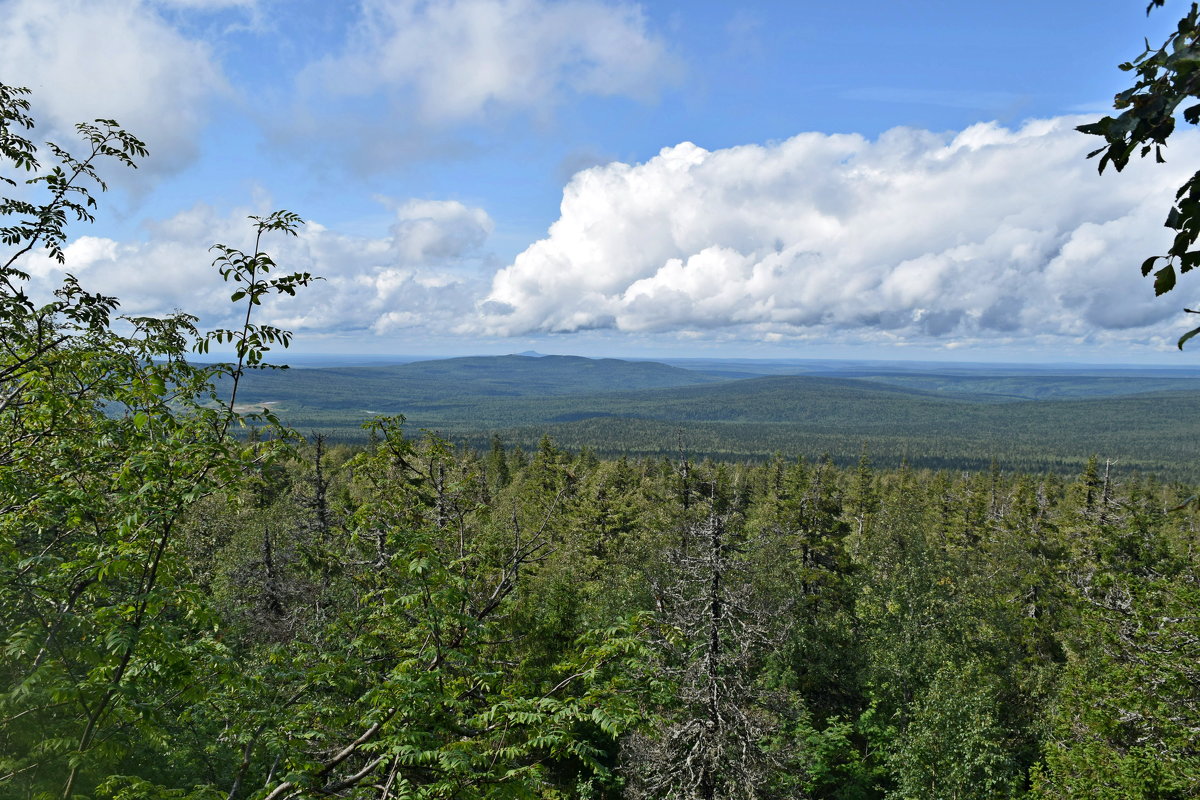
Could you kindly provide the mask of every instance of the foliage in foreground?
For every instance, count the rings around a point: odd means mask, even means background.
[[[1158,164],[1165,162],[1163,152],[1180,116],[1189,124],[1200,124],[1200,83],[1197,68],[1200,63],[1200,5],[1194,2],[1162,46],[1152,47],[1148,42],[1140,56],[1119,66],[1122,71],[1134,73],[1134,85],[1116,95],[1113,108],[1120,113],[1077,127],[1081,132],[1103,137],[1106,144],[1090,153],[1089,157],[1100,156],[1098,167],[1101,174],[1110,163],[1117,171],[1123,170],[1134,155],[1144,158],[1153,153]],[[1166,254],[1148,257],[1140,267],[1143,277],[1153,273],[1155,294],[1161,295],[1175,289],[1179,276],[1200,265],[1200,249],[1195,248],[1200,235],[1200,170],[1179,187],[1164,223],[1174,233]],[[1200,333],[1196,327],[1178,339],[1178,348]],[[1165,0],[1149,0],[1147,13],[1165,4]],[[1193,309],[1183,309],[1189,313],[1200,313]]]
[[[291,333],[254,321],[253,312],[269,294],[292,294],[315,279],[307,273],[279,274],[261,244],[266,233],[294,234],[301,220],[289,211],[251,218],[257,235],[251,252],[216,244],[214,265],[232,288],[231,301],[245,310],[242,326],[200,334],[194,317],[179,313],[164,319],[116,317],[116,299],[88,293],[69,275],[53,300],[39,302],[25,293],[25,263],[41,255],[63,262],[67,220],[90,221],[103,161],[133,166],[146,147],[109,119],[77,127],[87,152],[81,157],[49,144],[53,164],[44,168],[25,133],[34,127],[24,89],[0,86],[0,156],[31,178],[0,177],[15,197],[0,199],[1,240],[12,249],[0,265],[0,645],[0,791],[5,796],[226,797],[336,794],[371,785],[387,793],[445,796],[521,795],[547,783],[545,762],[571,764],[580,774],[606,780],[597,743],[620,733],[631,713],[613,666],[638,657],[629,622],[577,638],[539,682],[514,682],[499,659],[504,637],[491,619],[506,611],[517,574],[547,546],[538,527],[485,554],[460,522],[456,548],[446,545],[454,485],[446,483],[447,460],[430,452],[424,468],[394,427],[380,425],[380,447],[355,459],[354,479],[344,490],[355,502],[335,526],[319,462],[304,548],[276,547],[274,523],[255,514],[276,496],[293,435],[267,413],[247,418],[234,412],[244,371],[263,367],[264,352],[289,342]],[[267,571],[246,621],[212,595],[223,579],[241,585],[210,558],[228,543],[203,514],[230,502],[239,507],[234,528],[250,523],[261,536],[261,561],[238,568]],[[198,368],[185,359],[190,350],[206,353],[211,342],[233,347],[237,363]],[[277,581],[294,560],[307,568],[300,581]],[[250,442],[231,435],[248,421],[257,424]],[[301,616],[286,612],[301,595],[312,604]],[[211,388],[219,376],[230,386],[227,399]]]

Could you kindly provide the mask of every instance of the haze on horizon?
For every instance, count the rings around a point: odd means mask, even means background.
[[[935,359],[939,360],[1190,364],[1176,349],[1191,285],[1157,301],[1136,266],[1166,245],[1162,221],[1173,190],[1200,160],[1200,136],[1182,130],[1173,137],[1167,165],[1133,164],[1124,174],[1099,176],[1084,154],[1098,145],[1073,127],[1104,113],[1126,78],[1114,65],[1136,55],[1143,35],[1155,43],[1176,19],[1174,3],[1146,18],[1143,4],[1121,0],[967,4],[862,2],[842,9],[812,4],[564,0],[368,0],[352,5],[300,0],[0,0],[0,81],[30,87],[40,137],[67,142],[71,123],[111,116],[150,144],[151,156],[134,174],[114,174],[96,226],[76,229],[66,265],[89,289],[117,295],[127,313],[148,314],[183,308],[212,326],[227,324],[227,291],[210,266],[212,242],[247,245],[246,215],[285,206],[310,221],[296,240],[267,242],[280,264],[327,278],[297,299],[265,310],[264,320],[296,331],[296,352],[445,355],[537,352],[628,357]],[[57,264],[28,262],[44,292],[62,278]]]

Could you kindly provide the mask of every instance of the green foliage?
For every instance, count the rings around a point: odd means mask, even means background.
[[[1163,150],[1176,127],[1176,117],[1182,105],[1183,120],[1192,125],[1200,122],[1200,93],[1200,8],[1193,2],[1189,12],[1179,20],[1175,30],[1161,46],[1154,48],[1147,42],[1145,51],[1135,59],[1120,65],[1121,70],[1133,73],[1136,79],[1132,86],[1116,95],[1113,107],[1122,113],[1077,128],[1082,132],[1103,137],[1107,144],[1089,153],[1089,157],[1100,155],[1098,167],[1101,174],[1110,163],[1121,172],[1135,153],[1142,159],[1152,152],[1159,163],[1164,161]],[[1195,247],[1200,234],[1200,171],[1179,187],[1164,225],[1176,233],[1165,255],[1148,257],[1140,267],[1144,277],[1153,271],[1155,294],[1161,295],[1175,288],[1178,274],[1186,273],[1200,264],[1200,250]],[[1179,339],[1179,347],[1200,332],[1197,327]],[[1147,14],[1156,6],[1162,6],[1165,0],[1152,0],[1147,9]],[[1166,262],[1155,271],[1155,265],[1160,261]]]
[[[443,444],[433,439],[418,445],[404,438],[397,423],[377,421],[378,445],[348,461],[354,510],[346,522],[347,547],[340,553],[351,598],[328,622],[268,653],[269,660],[290,663],[289,690],[287,717],[272,721],[272,740],[260,743],[281,764],[268,796],[276,798],[336,792],[366,783],[393,786],[398,793],[421,797],[529,796],[548,783],[549,763],[569,763],[601,783],[612,779],[603,762],[603,743],[637,721],[637,711],[627,696],[626,665],[642,651],[635,621],[576,637],[538,685],[503,668],[505,633],[496,622],[510,605],[518,574],[543,547],[539,533],[504,553],[488,555],[472,502],[462,502],[479,489],[477,474],[461,470]],[[235,723],[253,746],[254,717]]]
[[[897,788],[892,795],[897,798],[1008,798],[1018,796],[1023,777],[1000,713],[997,680],[975,666],[944,666],[934,677],[918,702],[903,737],[899,741],[893,757]]]
[[[237,484],[282,452],[275,442],[249,446],[226,438],[223,431],[237,415],[212,408],[212,369],[195,369],[184,358],[197,333],[194,316],[113,319],[117,300],[88,293],[69,275],[51,302],[40,305],[23,292],[20,259],[40,249],[62,262],[68,220],[90,221],[103,160],[131,166],[146,148],[109,119],[77,126],[87,152],[79,159],[57,145],[48,145],[54,164],[43,170],[34,146],[11,127],[31,128],[25,90],[1,87],[3,154],[15,169],[33,173],[21,198],[0,201],[0,214],[17,219],[0,236],[11,249],[0,269],[0,452],[0,641],[5,657],[0,672],[1,772],[29,792],[55,787],[65,797],[96,791],[106,768],[161,740],[173,714],[200,698],[208,674],[221,672],[229,654],[213,633],[213,613],[175,555],[177,535],[185,511],[199,499]]]
[[[1193,553],[1192,519],[1183,538],[1171,531],[1163,514],[1141,514],[1134,503],[1114,504],[1104,538],[1096,542],[1088,559],[1090,566],[1076,578],[1073,595],[1079,619],[1066,638],[1069,657],[1054,710],[1045,763],[1035,777],[1036,797],[1053,798],[1082,796],[1078,787],[1088,787],[1091,797],[1161,799],[1194,796],[1200,789],[1200,759],[1194,750],[1200,709],[1196,694],[1200,633],[1195,612],[1199,599]]]

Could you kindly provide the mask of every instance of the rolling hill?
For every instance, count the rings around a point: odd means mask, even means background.
[[[595,359],[571,356],[536,356],[510,355],[421,361],[389,366],[368,366],[254,371],[247,374],[238,393],[248,403],[298,404],[318,408],[398,413],[412,403],[438,403],[457,397],[518,397],[576,395],[617,390],[679,387],[711,383],[721,379],[707,374],[654,362]]]
[[[1116,460],[1117,467],[1190,478],[1200,473],[1192,464],[1196,441],[1200,441],[1200,378],[1193,373],[1097,374],[1082,372],[1019,374],[985,368],[928,371],[842,368],[821,374],[738,377],[747,370],[706,363],[703,372],[660,363],[557,356],[535,357],[513,355],[424,361],[400,365],[255,372],[249,376],[239,396],[249,404],[271,403],[284,420],[303,431],[320,430],[345,439],[362,438],[361,422],[379,414],[405,414],[411,429],[429,429],[472,446],[485,447],[493,434],[528,449],[546,432],[570,449],[588,447],[602,454],[659,454],[676,452],[680,442],[696,457],[759,459],[776,452],[814,457],[828,452],[841,462],[854,459],[864,443],[880,464],[972,469],[986,468],[993,459],[1010,469],[1073,471],[1093,453]]]

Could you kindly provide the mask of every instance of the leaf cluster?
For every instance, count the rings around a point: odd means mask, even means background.
[[[1160,47],[1153,47],[1146,40],[1144,52],[1133,60],[1120,64],[1120,70],[1134,74],[1135,84],[1115,96],[1114,108],[1122,113],[1077,127],[1080,132],[1103,137],[1107,144],[1087,154],[1089,158],[1099,156],[1098,168],[1101,174],[1110,163],[1118,171],[1123,170],[1135,153],[1142,159],[1153,152],[1156,162],[1164,163],[1163,151],[1176,127],[1177,114],[1190,125],[1200,123],[1200,93],[1200,8],[1192,2],[1189,12],[1179,20],[1175,30]],[[1200,265],[1200,250],[1195,247],[1200,234],[1200,174],[1199,170],[1179,187],[1164,225],[1175,232],[1166,254],[1148,257],[1141,265],[1142,276],[1153,274],[1155,295],[1163,295],[1176,287],[1178,276]],[[1179,347],[1200,332],[1197,327],[1180,338]],[[1163,0],[1152,0],[1146,12],[1163,5]],[[1156,270],[1159,261],[1166,262]]]

